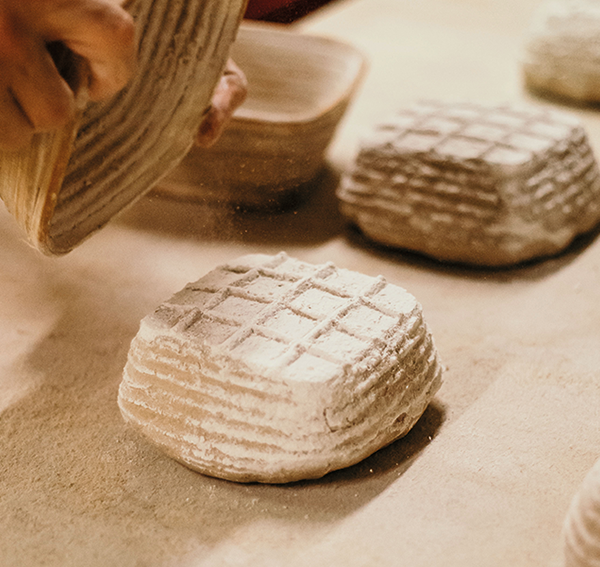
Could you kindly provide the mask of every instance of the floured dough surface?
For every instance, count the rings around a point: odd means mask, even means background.
[[[583,127],[570,114],[524,105],[489,106],[469,102],[449,103],[431,101],[416,104],[401,110],[376,128],[363,142],[352,169],[343,176],[337,192],[342,213],[357,225],[365,235],[382,244],[414,250],[443,261],[494,266],[508,265],[561,251],[579,234],[590,230],[600,219],[600,178],[597,164]]]
[[[280,254],[273,256],[251,254],[217,268],[182,290],[144,319],[131,345],[118,399],[123,417],[168,454],[193,469],[205,474],[235,481],[281,483],[320,476],[355,463],[407,433],[422,414],[441,383],[441,368],[433,339],[423,319],[420,305],[409,292],[384,280],[337,268],[332,264],[314,265]]]
[[[522,66],[525,82],[530,88],[580,101],[600,102],[600,2],[596,0],[552,0],[541,3],[535,14],[525,41]]]
[[[563,532],[565,551],[565,567],[598,567],[600,563],[600,460],[598,460],[586,476],[572,501],[566,517]]]

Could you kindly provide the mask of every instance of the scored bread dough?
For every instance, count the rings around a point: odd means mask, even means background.
[[[352,169],[342,176],[337,192],[342,213],[358,226],[367,237],[382,244],[420,252],[442,261],[492,266],[508,265],[560,252],[578,235],[592,229],[600,219],[600,174],[585,131],[577,119],[566,113],[524,105],[483,105],[470,102],[450,103],[430,101],[415,104],[402,110],[377,127],[361,146]]]
[[[600,458],[586,476],[577,492],[573,498],[567,514],[563,528],[563,536],[565,560],[565,567],[598,567],[600,563]]]
[[[433,339],[423,319],[421,306],[409,292],[384,280],[328,265],[315,265],[280,255],[247,255],[215,269],[196,282],[191,283],[142,320],[140,330],[132,342],[117,400],[124,418],[170,456],[200,473],[241,482],[281,483],[320,477],[330,471],[352,465],[409,432],[441,385],[441,367]]]
[[[525,39],[523,52],[522,69],[526,85],[532,89],[580,101],[600,102],[600,2],[596,0],[552,0],[541,3],[533,18]]]

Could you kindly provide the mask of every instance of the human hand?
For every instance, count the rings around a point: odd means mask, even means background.
[[[211,105],[200,127],[195,140],[197,145],[205,148],[209,147],[215,143],[235,111],[244,101],[247,95],[248,87],[246,78],[242,70],[230,59],[216,88],[211,101]]]
[[[88,93],[92,100],[102,100],[116,93],[127,83],[134,69],[136,57],[135,29],[133,19],[120,5],[119,0],[0,0],[0,149],[13,149],[27,145],[35,132],[56,129],[66,124],[75,114],[75,97],[66,80],[60,76],[47,45],[59,42],[85,61],[89,75]]]

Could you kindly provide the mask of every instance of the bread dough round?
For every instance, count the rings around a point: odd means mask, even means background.
[[[598,460],[586,476],[572,501],[564,523],[563,533],[565,556],[565,567],[597,567],[600,563],[600,460]]]
[[[117,400],[124,418],[173,458],[204,474],[242,482],[281,483],[324,476],[329,471],[352,465],[407,433],[423,413],[441,383],[441,367],[431,334],[423,320],[421,307],[409,292],[384,280],[337,268],[332,264],[314,265],[279,254],[275,256],[249,255],[219,267],[175,295],[144,319],[132,343]]]
[[[528,88],[579,101],[600,102],[600,2],[596,0],[550,0],[542,3],[535,14],[526,37],[522,65],[524,78]]]
[[[417,251],[443,261],[492,266],[508,265],[560,252],[579,234],[590,230],[600,219],[600,174],[586,134],[578,120],[566,113],[524,105],[490,106],[468,102],[459,103],[423,102],[401,110],[375,129],[362,145],[351,170],[343,175],[337,192],[342,213],[358,226],[366,236],[382,244]]]

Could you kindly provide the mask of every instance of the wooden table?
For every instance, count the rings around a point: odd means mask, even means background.
[[[594,235],[583,238],[559,257],[513,269],[491,271],[444,266],[407,253],[384,251],[368,244],[348,228],[338,214],[333,193],[340,171],[351,163],[360,135],[398,107],[419,98],[491,100],[520,100],[551,105],[524,92],[518,63],[522,39],[536,2],[531,0],[338,0],[295,25],[299,31],[329,35],[354,43],[370,58],[370,71],[330,148],[330,168],[315,183],[308,201],[287,213],[254,215],[225,212],[153,198],[145,198],[65,258],[44,258],[28,246],[6,210],[0,215],[0,566],[173,567],[235,566],[420,567],[560,566],[560,533],[565,511],[582,478],[600,455],[600,244]],[[275,253],[281,250],[310,262],[334,261],[338,266],[382,276],[409,289],[420,301],[447,369],[442,389],[411,434],[356,466],[316,481],[283,486],[239,485],[198,475],[160,454],[124,426],[115,401],[128,348],[142,317],[170,295],[224,261],[249,252]],[[582,117],[595,149],[600,142],[600,113],[595,109],[566,108]]]

